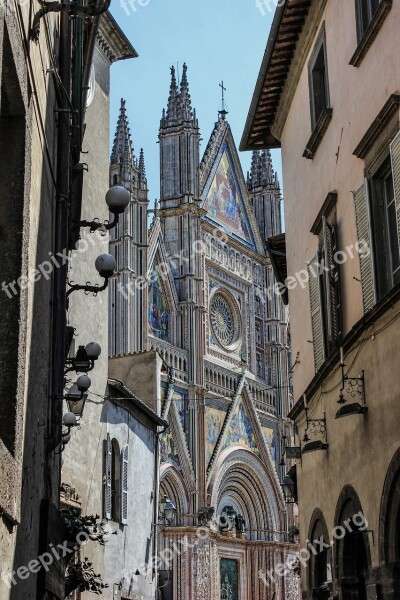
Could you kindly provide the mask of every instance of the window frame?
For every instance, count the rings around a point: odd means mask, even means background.
[[[380,300],[384,297],[395,287],[400,283],[400,266],[393,270],[393,260],[390,235],[385,184],[390,174],[393,179],[393,174],[390,149],[388,148],[385,154],[374,168],[369,174],[367,181],[368,194],[367,201],[369,203],[370,221],[370,233],[372,238],[371,242],[374,260],[374,274],[376,301]],[[396,197],[394,192],[393,201],[396,208]],[[400,244],[398,244],[399,257],[400,255]]]
[[[355,0],[356,12],[357,37],[358,43],[362,40],[375,16],[378,11],[381,3],[382,4],[383,0],[378,0],[378,5],[374,12],[372,12],[372,4],[373,0]],[[362,3],[367,1],[368,5],[367,7],[368,13],[368,22],[364,26],[363,9]]]
[[[380,0],[378,7],[370,17],[367,27],[364,30],[362,23],[361,6],[360,4],[362,0],[355,0],[355,12],[356,30],[357,46],[354,53],[349,62],[350,65],[358,68],[362,62],[369,49],[378,35],[386,18],[392,7],[393,0]]]
[[[310,104],[311,127],[313,132],[315,130],[322,116],[331,106],[330,98],[329,75],[326,36],[325,23],[323,23],[312,52],[308,65],[309,92]],[[323,49],[323,53],[325,72],[325,82],[324,80],[326,106],[321,111],[317,117],[316,112],[315,93],[313,75],[317,61],[321,53]]]

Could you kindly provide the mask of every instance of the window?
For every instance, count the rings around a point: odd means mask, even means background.
[[[325,29],[323,26],[318,39],[309,64],[309,79],[310,95],[311,117],[312,129],[314,130],[321,116],[330,105],[328,77]]]
[[[356,0],[357,21],[358,33],[358,38],[360,41],[372,20],[382,0]]]
[[[127,524],[128,512],[128,452],[129,448],[126,444],[121,452],[117,439],[112,439],[108,433],[105,443],[105,465],[104,488],[104,510],[105,518],[124,524]]]
[[[312,233],[319,233],[319,248],[317,253],[308,263],[310,298],[315,367],[317,372],[322,364],[337,347],[342,335],[342,330],[340,281],[338,265],[335,259],[338,250],[337,233],[334,216],[322,214],[319,224],[312,227]],[[336,194],[329,194],[325,204],[330,204],[337,198]]]
[[[365,251],[359,253],[364,310],[366,313],[379,300],[385,296],[391,289],[400,283],[400,132],[391,143],[389,155],[386,159],[354,194],[357,231],[358,240],[365,246]]]

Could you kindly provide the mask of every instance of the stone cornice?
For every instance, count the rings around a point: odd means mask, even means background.
[[[333,112],[333,108],[325,108],[321,114],[303,153],[303,157],[311,160],[314,159],[317,150],[322,140],[332,118]]]
[[[353,154],[359,158],[364,159],[375,144],[375,143],[385,128],[390,122],[397,112],[397,120],[399,123],[400,117],[400,93],[393,93],[389,98],[361,140],[355,149]]]
[[[184,214],[189,212],[195,215],[200,218],[204,216],[208,213],[198,205],[200,204],[189,202],[191,203],[185,203],[178,206],[160,209],[157,212],[158,216],[164,218],[174,216],[180,216]]]
[[[138,57],[137,53],[109,11],[108,11],[103,15],[101,17],[96,41],[98,46],[111,63],[121,60]]]

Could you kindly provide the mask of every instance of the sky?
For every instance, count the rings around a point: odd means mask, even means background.
[[[201,156],[205,149],[215,123],[221,103],[221,89],[219,85],[222,79],[226,88],[225,99],[229,113],[228,118],[237,147],[242,135],[270,29],[276,4],[274,0],[257,0],[263,9],[257,8],[255,0],[112,0],[111,7],[112,14],[138,53],[140,57],[115,63],[111,69],[111,143],[114,136],[121,98],[125,99],[135,153],[137,157],[142,146],[144,150],[150,202],[159,197],[159,159],[158,132],[162,109],[166,108],[170,84],[170,66],[174,65],[182,74],[182,64],[187,63],[192,106],[196,108],[202,137]],[[239,153],[245,177],[250,166],[251,152]],[[281,179],[280,151],[272,151],[274,165]]]

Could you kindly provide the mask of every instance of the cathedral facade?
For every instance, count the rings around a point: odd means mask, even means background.
[[[295,556],[296,546],[289,541],[287,533],[291,519],[287,512],[279,480],[283,436],[291,435],[287,414],[291,407],[289,375],[290,357],[287,313],[281,298],[275,293],[272,268],[266,249],[266,239],[281,232],[281,193],[269,152],[254,152],[250,172],[245,180],[225,110],[221,111],[204,154],[200,158],[200,132],[196,111],[192,107],[185,64],[179,86],[173,67],[167,108],[162,113],[159,134],[160,156],[160,199],[150,211],[143,151],[138,160],[134,155],[125,104],[122,100],[110,165],[110,184],[125,186],[131,193],[131,202],[113,236],[110,248],[117,261],[117,273],[110,283],[110,315],[109,330],[111,370],[129,380],[129,388],[170,424],[159,437],[158,482],[159,498],[168,498],[177,510],[174,520],[167,522],[155,511],[153,548],[159,557],[156,598],[164,600],[239,600],[296,599],[298,577],[289,569],[284,576],[271,576],[276,566]],[[147,213],[153,213],[150,228]],[[140,369],[149,356],[146,369]]]

